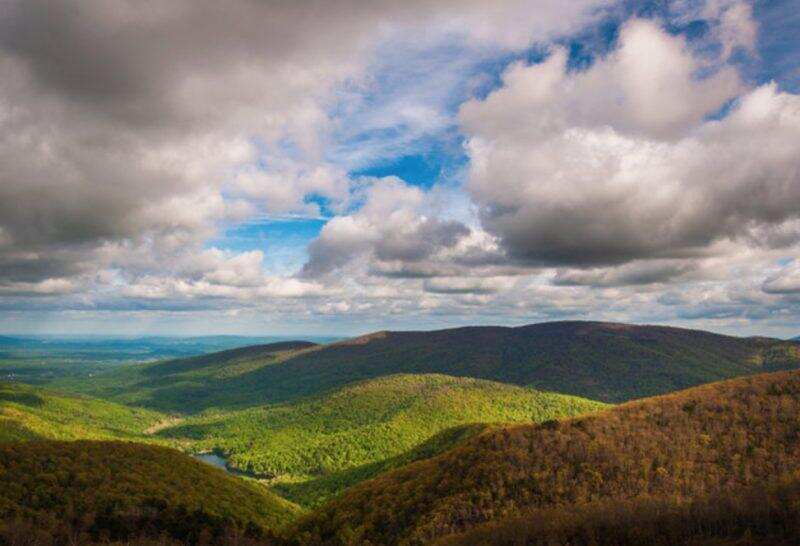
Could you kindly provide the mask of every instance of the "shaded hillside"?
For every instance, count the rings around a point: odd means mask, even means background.
[[[565,421],[503,428],[482,434],[439,456],[418,462],[353,487],[301,523],[299,536],[302,544],[425,544],[449,534],[466,531],[478,525],[530,510],[578,506],[596,502],[633,501],[650,498],[677,503],[683,499],[734,496],[749,487],[764,487],[779,480],[800,478],[800,372],[782,372],[721,382],[662,397],[632,403],[591,416]]]
[[[354,384],[328,394],[281,405],[257,407],[233,412],[216,412],[186,419],[178,425],[158,431],[159,438],[191,445],[194,450],[217,450],[225,453],[232,467],[282,482],[281,492],[302,504],[317,504],[342,488],[390,468],[392,464],[375,464],[399,457],[448,428],[475,423],[518,422],[537,422],[585,413],[604,408],[604,404],[570,396],[550,393],[487,381],[438,375],[398,375]],[[453,445],[439,442],[438,450]],[[354,471],[369,464],[372,470]]]
[[[152,363],[125,366],[90,378],[57,380],[51,384],[64,390],[81,392],[95,397],[112,399],[124,404],[146,406],[171,412],[191,413],[209,407],[210,400],[219,400],[219,407],[248,407],[267,401],[265,394],[253,391],[259,387],[251,383],[250,378],[254,372],[266,366],[271,366],[318,347],[315,343],[303,341],[290,341],[244,347],[199,356]]]
[[[110,402],[77,395],[66,394],[21,384],[0,382],[0,442],[36,439],[130,439],[142,436],[148,428],[163,418],[162,414],[139,408],[131,408]]]
[[[178,374],[189,374],[199,377],[211,377],[222,378],[244,372],[248,370],[247,363],[264,359],[273,359],[317,346],[315,343],[303,341],[287,341],[261,345],[247,346],[190,358],[167,361],[148,368],[148,374],[157,377],[163,377]]]
[[[143,536],[156,537],[163,535],[193,543],[201,539],[214,544],[229,535],[269,538],[271,529],[276,529],[297,515],[297,508],[273,495],[258,485],[229,476],[224,472],[170,449],[131,443],[82,441],[78,442],[28,442],[13,444],[0,444],[0,542],[9,542],[24,531],[30,544],[67,543],[85,543],[90,540],[108,540],[121,541]]]
[[[522,544],[533,546],[571,545],[614,546],[671,546],[681,544],[699,546],[794,546],[800,534],[800,478],[792,478],[781,482],[764,486],[735,488],[725,493],[691,499],[661,498],[615,499],[562,507],[533,510],[521,515],[482,525],[466,533],[448,536],[436,542],[436,546],[516,546]]]
[[[320,393],[355,381],[399,373],[437,373],[505,382],[612,402],[666,393],[703,383],[766,371],[797,368],[800,363],[800,343],[763,338],[737,338],[699,331],[666,327],[587,322],[553,322],[513,328],[474,327],[424,332],[381,332],[352,340],[290,352],[260,352],[232,357],[230,352],[179,361],[131,367],[89,381],[73,382],[64,386],[120,401],[168,411],[195,412],[210,408],[242,408]]]

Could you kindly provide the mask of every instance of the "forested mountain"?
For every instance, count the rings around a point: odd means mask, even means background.
[[[766,338],[738,338],[699,331],[667,327],[591,322],[552,322],[514,328],[494,327],[473,327],[424,332],[382,332],[329,345],[288,347],[271,345],[168,362],[126,367],[89,381],[71,381],[61,385],[104,398],[165,411],[191,413],[209,409],[239,409],[259,404],[281,402],[323,392],[359,380],[400,373],[436,373],[493,380],[612,402],[666,393],[707,382],[768,371],[793,369],[800,365],[800,343]]]
[[[354,487],[304,520],[299,527],[298,540],[304,544],[428,544],[447,535],[471,530],[484,523],[515,517],[519,519],[462,537],[467,544],[499,544],[558,543],[564,537],[575,537],[574,544],[592,544],[591,533],[624,531],[630,537],[668,536],[667,528],[684,544],[692,539],[715,539],[714,545],[750,533],[761,533],[780,544],[796,526],[800,455],[800,372],[780,372],[716,383],[665,396],[634,402],[591,416],[534,425],[522,425],[488,431],[439,456],[412,464]],[[752,512],[738,524],[734,516]]]
[[[117,541],[130,544],[349,545],[437,544],[441,546],[470,545],[552,544],[758,546],[795,544],[800,518],[800,372],[779,372],[712,384],[669,395],[634,402],[586,416],[559,421],[491,428],[438,456],[413,463],[356,486],[294,524],[299,510],[255,483],[237,478],[169,449],[122,442],[29,442],[0,444],[0,540],[10,544],[58,544]]]
[[[156,433],[159,439],[189,446],[194,450],[217,450],[225,453],[232,467],[272,480],[279,491],[292,500],[307,505],[315,505],[347,486],[414,459],[438,453],[481,428],[472,425],[488,423],[537,422],[600,410],[606,405],[584,399],[482,380],[438,375],[397,375],[356,383],[330,393],[274,406],[261,406],[235,411],[216,411],[185,419]]]
[[[268,541],[272,534],[296,516],[298,509],[257,484],[238,479],[171,449],[124,442],[71,442],[34,441],[0,444],[0,544],[84,544],[91,541],[125,541],[134,539],[166,537],[192,543],[216,544],[240,537]]]

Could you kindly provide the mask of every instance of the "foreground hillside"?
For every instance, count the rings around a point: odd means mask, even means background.
[[[142,437],[149,428],[164,417],[155,412],[138,408],[132,408],[109,402],[86,397],[61,393],[17,383],[0,383],[0,442],[36,439],[58,439],[62,440],[85,439],[133,439]]]
[[[731,499],[741,499],[740,512],[759,504],[770,513],[759,523],[766,526],[774,515],[775,529],[765,531],[776,544],[793,520],[782,519],[797,497],[797,481],[800,475],[800,372],[785,372],[738,379],[704,386],[675,394],[631,403],[595,415],[564,421],[497,429],[482,434],[437,457],[414,463],[354,487],[300,523],[298,539],[305,544],[426,544],[450,534],[469,531],[482,524],[523,513],[531,525],[504,525],[505,535],[497,534],[499,544],[535,543],[545,521],[554,538],[571,526],[594,526],[595,533],[607,526],[625,527],[633,534],[637,524],[652,534],[659,508],[677,515],[690,500],[696,501],[701,528],[713,537],[729,538],[709,524],[724,518]],[[492,544],[495,534],[481,534],[488,542],[461,537],[469,544]],[[690,524],[678,517],[666,520],[679,527]],[[642,515],[625,525],[626,514]],[[754,490],[760,497],[746,498]],[[729,499],[717,506],[716,499]]]
[[[64,384],[68,388],[117,401],[172,412],[194,413],[211,408],[240,409],[260,404],[282,402],[327,391],[356,381],[400,373],[435,373],[492,380],[611,402],[662,394],[708,382],[769,371],[800,367],[800,343],[764,338],[737,338],[699,331],[665,327],[589,322],[552,322],[515,328],[474,327],[426,332],[384,332],[330,345],[274,348],[270,345],[233,355],[229,352],[165,363],[133,366],[87,381]]]
[[[260,486],[228,475],[224,472],[170,449],[123,442],[34,442],[0,444],[0,542],[14,544],[86,543],[91,540],[127,541],[134,538],[166,536],[191,543],[203,540],[207,543],[220,543],[224,537],[235,536],[268,539],[272,529],[277,529],[296,516],[297,508],[268,492]]]
[[[800,478],[788,478],[766,486],[744,487],[736,486],[725,492],[699,496],[690,499],[646,497],[629,500],[614,499],[558,508],[533,509],[520,515],[481,525],[468,532],[447,536],[435,542],[435,546],[515,546],[523,544],[534,546],[572,545],[613,546],[673,546],[679,544],[697,546],[795,546],[800,535]]]
[[[265,406],[230,412],[214,412],[187,419],[158,433],[159,438],[191,446],[195,450],[216,450],[226,454],[231,467],[279,482],[278,490],[293,500],[308,505],[318,504],[343,488],[414,458],[439,452],[480,429],[471,427],[448,431],[452,427],[480,423],[537,422],[595,411],[606,406],[589,400],[487,381],[438,375],[398,375],[357,383],[328,394],[274,406]]]

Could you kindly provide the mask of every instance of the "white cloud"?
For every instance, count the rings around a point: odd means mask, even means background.
[[[698,2],[697,0],[679,0],[673,5],[673,10],[681,21],[685,23],[698,20],[705,20],[710,22],[711,38],[722,46],[722,56],[726,58],[737,48],[742,48],[750,53],[755,53],[758,26],[753,13],[753,4],[746,0],[706,0]]]
[[[500,238],[511,257],[536,265],[595,265],[623,263],[639,259],[687,258],[711,254],[726,240],[746,240],[752,244],[768,244],[757,236],[798,218],[800,211],[800,96],[779,92],[773,84],[745,92],[730,115],[718,121],[703,120],[742,88],[730,68],[698,81],[694,73],[700,65],[679,38],[668,35],[651,22],[633,20],[622,29],[619,48],[584,72],[568,72],[562,51],[556,50],[546,62],[532,66],[514,65],[504,74],[504,86],[484,100],[466,103],[460,116],[470,137],[468,148],[472,162],[468,189],[480,208],[484,228]]]
[[[361,257],[380,262],[420,263],[444,249],[453,247],[471,231],[458,221],[438,219],[426,193],[417,187],[410,186],[397,179],[388,178],[377,181],[366,190],[363,206],[352,214],[334,218],[325,225],[319,236],[309,247],[310,258],[303,271],[303,276],[316,277],[330,273]]]

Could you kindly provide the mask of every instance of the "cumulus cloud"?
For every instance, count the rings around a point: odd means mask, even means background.
[[[697,76],[705,61],[695,56],[682,38],[668,34],[652,21],[630,20],[621,30],[617,48],[585,71],[569,71],[564,50],[556,49],[545,62],[535,65],[515,64],[504,73],[503,86],[483,100],[473,100],[462,107],[460,117],[469,137],[468,148],[472,162],[468,188],[479,208],[484,228],[499,238],[511,257],[538,266],[601,266],[650,259],[674,259],[709,255],[721,241],[740,240],[755,244],[771,244],[760,236],[798,218],[800,211],[800,97],[779,91],[773,83],[747,91],[731,68],[719,67],[709,75]],[[721,119],[707,118],[736,97],[732,112]]]
[[[35,296],[33,297],[63,295],[70,294],[76,291],[78,287],[75,282],[68,279],[51,278],[36,282],[13,282],[0,284],[0,294],[9,296],[20,297]]]
[[[509,285],[503,278],[481,278],[447,277],[439,277],[437,278],[428,279],[424,282],[423,287],[426,292],[441,294],[492,294],[497,292],[501,289]]]
[[[85,273],[93,268],[98,248],[110,243],[179,238],[199,244],[210,236],[218,223],[260,211],[319,214],[309,195],[344,202],[349,188],[345,175],[324,161],[324,144],[331,121],[329,113],[339,84],[361,81],[377,44],[390,36],[448,34],[495,47],[525,47],[534,36],[541,40],[585,22],[602,1],[583,0],[564,18],[556,0],[502,0],[488,14],[482,2],[464,2],[458,6],[436,0],[363,2],[356,0],[333,2],[216,2],[209,0],[178,0],[170,3],[82,0],[78,2],[15,0],[3,3],[0,29],[0,263],[5,264],[0,275],[34,280]]]
[[[306,277],[317,277],[331,272],[360,257],[365,257],[379,263],[418,263],[429,258],[440,251],[454,247],[460,240],[470,234],[469,228],[457,221],[440,219],[434,216],[432,210],[425,210],[429,205],[425,192],[418,188],[404,183],[398,179],[384,179],[375,182],[366,192],[364,204],[358,211],[352,214],[335,217],[325,225],[319,236],[309,247],[309,260],[303,268],[302,275]],[[387,266],[378,265],[378,271]]]
[[[679,20],[684,23],[700,20],[709,21],[711,37],[721,48],[722,57],[729,57],[737,48],[741,48],[751,53],[755,52],[758,30],[758,26],[753,13],[753,5],[749,2],[738,0],[707,0],[699,3],[695,0],[678,0],[673,7],[673,11],[677,14]]]

